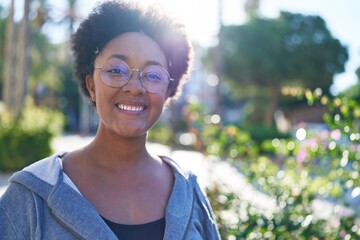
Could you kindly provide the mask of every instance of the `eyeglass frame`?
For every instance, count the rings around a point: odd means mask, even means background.
[[[170,75],[168,71],[163,67],[159,65],[154,65],[156,64],[146,66],[143,70],[136,68],[131,69],[129,65],[124,61],[122,59],[116,58],[111,58],[106,60],[99,66],[93,68],[95,69],[99,69],[100,71],[100,76],[102,80],[107,86],[115,88],[121,88],[125,86],[129,83],[133,76],[134,71],[136,71],[139,73],[138,77],[137,77],[141,85],[147,92],[152,93],[160,93],[158,92],[151,92],[145,87],[144,86],[141,80],[143,75],[144,70],[145,70],[150,67],[156,67],[160,68],[165,71],[166,75],[167,73],[168,81],[169,81],[167,87],[168,89],[172,81],[173,83],[174,81],[174,79],[170,77]],[[106,81],[104,79],[101,73],[107,71],[102,70],[102,68],[110,59],[115,59],[123,63],[128,68],[130,75],[129,73],[129,77],[127,80],[123,85],[118,87],[109,85],[110,84]]]

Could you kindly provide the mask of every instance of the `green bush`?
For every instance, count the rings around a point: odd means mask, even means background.
[[[53,135],[46,129],[43,130],[27,131],[23,129],[16,125],[6,128],[0,128],[0,171],[15,171],[20,169],[48,155],[52,152],[50,141]]]
[[[360,239],[359,209],[347,203],[344,198],[346,192],[351,192],[355,196],[359,195],[360,185],[360,135],[359,131],[360,121],[360,105],[357,101],[343,97],[332,99],[326,96],[322,96],[318,91],[306,91],[306,97],[309,104],[319,104],[326,105],[330,111],[323,117],[329,128],[320,133],[314,132],[304,124],[301,131],[306,132],[306,138],[300,140],[289,138],[284,139],[268,131],[271,139],[264,138],[260,145],[251,138],[255,134],[248,133],[236,126],[225,126],[220,122],[215,124],[199,116],[196,120],[202,119],[202,125],[198,127],[201,131],[201,142],[206,153],[215,155],[229,161],[241,170],[253,187],[266,194],[276,202],[276,208],[272,210],[260,210],[250,202],[245,202],[225,186],[215,184],[208,188],[207,192],[217,220],[222,239],[326,239]],[[315,214],[312,204],[317,199],[327,199],[337,204],[328,220],[322,219]],[[340,205],[347,207],[351,212],[340,210]]]
[[[25,108],[19,121],[14,121],[3,109],[0,119],[0,171],[4,172],[15,171],[20,169],[30,164],[51,154],[52,153],[51,142],[53,137],[61,133],[64,122],[64,118],[62,114],[50,109],[35,107],[29,99],[26,104]]]
[[[281,133],[276,129],[276,127],[263,126],[259,125],[253,126],[249,125],[247,126],[241,126],[241,129],[248,131],[251,136],[252,140],[256,141],[259,144],[266,140],[277,138],[286,138],[290,137],[289,134]]]
[[[156,124],[149,132],[148,137],[148,141],[157,143],[161,144],[172,145],[174,142],[172,135],[172,132],[170,127],[164,122],[159,121]]]

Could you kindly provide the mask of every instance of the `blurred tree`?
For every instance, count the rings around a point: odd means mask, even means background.
[[[322,88],[324,92],[328,93],[334,75],[344,71],[344,65],[348,58],[347,50],[328,30],[324,21],[321,17],[282,12],[278,18],[272,19],[253,18],[248,23],[238,26],[226,26],[221,29],[223,40],[222,44],[223,72],[226,78],[232,85],[234,91],[251,86],[256,86],[262,97],[266,99],[266,112],[263,116],[262,123],[266,125],[271,125],[273,121],[273,116],[278,106],[282,87],[288,86],[313,89]]]
[[[24,103],[25,97],[27,94],[28,89],[27,84],[29,76],[30,60],[30,40],[31,42],[30,35],[30,21],[29,17],[30,13],[30,4],[31,0],[24,0],[24,12],[20,27],[16,49],[16,61],[14,65],[15,77],[15,82],[13,91],[14,97],[13,109],[15,118],[18,119],[20,116]]]
[[[12,81],[10,80],[14,79],[14,75],[15,71],[13,71],[15,59],[15,57],[13,53],[14,51],[14,30],[15,26],[14,19],[14,0],[11,0],[10,5],[8,11],[8,15],[7,19],[6,24],[4,51],[3,60],[4,58],[3,80],[3,93],[2,95],[4,103],[6,106],[10,107],[9,105],[12,101],[12,96],[9,91],[12,87],[11,88]]]
[[[37,2],[36,17],[33,21],[33,28],[37,30],[32,35],[34,46],[32,50],[32,68],[30,86],[32,90],[32,94],[38,106],[40,104],[61,109],[67,116],[66,130],[72,131],[76,131],[78,127],[78,118],[79,114],[80,98],[76,83],[73,80],[72,57],[70,52],[67,39],[73,32],[79,17],[76,10],[76,0],[68,0],[64,3],[65,9],[59,9],[52,7],[48,0],[33,0]],[[49,35],[45,35],[40,31],[43,29],[52,30],[59,27],[65,32],[63,42],[58,44],[53,44],[50,42]]]
[[[61,66],[63,77],[63,86],[61,90],[61,95],[63,99],[63,108],[67,116],[68,121],[65,127],[65,131],[81,131],[85,133],[90,130],[83,130],[85,129],[89,129],[90,121],[91,118],[90,113],[93,112],[89,110],[90,107],[88,103],[84,101],[79,93],[77,84],[74,80],[72,61],[66,61]],[[67,29],[68,34],[71,35],[75,30],[76,22],[81,18],[76,8],[77,0],[67,0],[67,10],[63,16],[60,22],[62,24],[66,24],[68,28]],[[72,55],[68,49],[66,52],[66,59],[72,59]],[[71,48],[67,44],[66,42],[66,48],[69,49]],[[80,116],[84,119],[80,120]]]
[[[68,30],[70,34],[74,32],[75,28],[75,24],[79,17],[76,10],[76,6],[77,0],[67,0],[68,5],[68,9],[64,16],[62,20],[63,22],[67,22],[68,24],[69,30]]]
[[[248,19],[250,19],[254,18],[258,16],[258,12],[260,4],[260,0],[247,0],[245,3],[244,9],[247,15]]]
[[[358,78],[358,83],[350,87],[344,91],[339,94],[339,96],[342,96],[350,98],[358,101],[359,103],[360,101],[360,66],[355,72]]]
[[[52,21],[52,19],[49,12],[50,12],[51,8],[49,4],[48,0],[32,0],[34,4],[36,6],[34,10],[35,12],[35,16],[33,20],[32,19],[33,25],[34,27],[41,28],[47,23]]]
[[[3,99],[3,95],[2,97],[3,91],[2,92],[3,87],[3,83],[2,79],[4,75],[3,71],[4,67],[4,60],[5,42],[5,34],[6,24],[6,20],[3,15],[5,11],[4,12],[4,7],[0,2],[0,99]]]
[[[3,89],[4,103],[15,119],[19,118],[26,94],[27,90],[27,84],[29,68],[29,62],[30,22],[29,18],[30,8],[30,0],[24,0],[24,12],[17,38],[15,39],[14,5],[14,0],[11,0],[6,28],[5,52],[4,75],[4,84]]]
[[[75,12],[76,0],[68,0],[65,11],[53,7],[49,0],[30,0],[31,6],[29,15],[29,24],[31,29],[27,43],[31,42],[31,47],[29,51],[29,59],[31,66],[28,71],[27,78],[27,83],[22,85],[28,88],[27,94],[33,98],[36,106],[49,107],[62,110],[67,116],[67,121],[66,130],[71,131],[78,131],[79,127],[80,103],[81,98],[77,88],[77,84],[73,80],[72,57],[70,53],[67,38],[73,32],[79,17]],[[0,82],[1,100],[4,100],[4,95],[8,94],[7,98],[15,96],[14,91],[14,86],[7,87],[8,91],[2,88],[4,81],[5,73],[4,60],[9,59],[6,73],[12,75],[6,79],[12,79],[7,83],[13,84],[19,65],[18,58],[20,50],[20,34],[21,22],[14,20],[14,12],[21,10],[19,9],[14,9],[16,1],[12,5],[10,0],[7,6],[0,4]],[[60,29],[65,30],[66,34],[63,43],[52,43],[48,32],[53,32]],[[12,40],[7,42],[11,47],[5,46],[5,36],[11,37]],[[5,49],[9,50],[7,53],[12,57],[5,57]],[[5,32],[10,29],[13,33],[9,34]],[[9,29],[6,24],[12,24]],[[8,102],[13,103],[12,99]]]
[[[41,23],[38,27],[46,26],[49,29],[60,27],[65,33],[64,42],[55,45],[49,43],[48,36],[41,34],[34,35],[34,43],[47,46],[42,48],[35,47],[36,51],[33,55],[37,64],[33,64],[32,85],[33,89],[35,89],[34,98],[38,100],[37,103],[60,108],[66,114],[67,118],[65,129],[67,131],[77,131],[78,129],[80,110],[80,95],[76,84],[73,77],[73,73],[72,56],[69,50],[70,48],[67,39],[73,32],[79,17],[76,7],[77,0],[67,0],[65,4],[65,11],[47,6],[46,0],[36,0],[41,2],[38,12],[41,12],[40,17],[36,22]],[[41,59],[46,59],[46,61],[41,61]]]
[[[44,34],[44,30],[52,24],[54,20],[51,12],[52,8],[49,0],[32,0],[32,14],[31,29],[32,27],[31,38],[32,43],[31,52],[31,69],[29,79],[29,94],[34,98],[36,106],[43,105],[51,107],[57,107],[56,93],[60,86],[60,81],[59,74],[57,70],[57,63],[61,52],[57,44],[52,44],[48,35]]]

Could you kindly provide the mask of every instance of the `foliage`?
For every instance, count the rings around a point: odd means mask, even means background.
[[[161,144],[166,144],[168,145],[174,142],[172,136],[172,132],[165,122],[161,121],[160,121],[149,131],[148,140],[148,141],[155,142]]]
[[[336,221],[331,223],[324,219],[319,219],[315,218],[308,202],[311,196],[305,195],[306,191],[287,191],[278,193],[281,198],[276,200],[282,203],[280,208],[273,212],[261,212],[249,203],[241,200],[238,196],[233,193],[225,191],[220,187],[216,185],[207,189],[207,193],[214,211],[222,239],[277,239],[281,240],[294,239],[300,239],[304,240],[311,239],[357,239],[360,235],[360,227],[354,223],[356,222],[355,216],[343,217]],[[283,189],[276,188],[278,191]],[[272,180],[280,180],[276,178]]]
[[[327,90],[332,83],[334,74],[344,71],[344,65],[348,57],[347,51],[338,40],[333,37],[327,28],[323,18],[316,16],[306,16],[299,14],[295,14],[282,12],[279,18],[275,19],[266,19],[256,18],[246,24],[238,26],[230,26],[222,28],[223,42],[223,48],[224,72],[232,81],[253,84],[268,86],[280,83],[287,84],[294,84],[294,82],[303,87],[313,89],[319,87]]]
[[[354,99],[355,100],[360,101],[360,81],[355,85],[350,87],[346,90],[345,91],[340,93],[339,95],[342,96]],[[360,80],[360,67],[358,70],[359,78]]]
[[[223,126],[221,122],[208,120],[212,116],[200,118],[204,124],[200,127],[203,149],[206,153],[216,155],[233,163],[246,175],[250,183],[260,191],[264,192],[276,202],[276,208],[271,210],[259,210],[249,202],[245,202],[234,193],[228,191],[226,186],[215,184],[207,189],[208,194],[216,216],[223,239],[359,239],[360,232],[359,208],[351,202],[360,194],[360,132],[360,106],[358,101],[344,97],[332,99],[318,89],[314,91],[306,90],[305,95],[309,105],[321,104],[329,107],[329,112],[324,116],[327,126],[320,131],[313,131],[310,125],[300,125],[295,133],[298,139],[284,139],[276,138],[264,141],[259,150],[248,133],[235,126]],[[335,203],[331,215],[324,217],[315,206],[318,201]],[[266,151],[266,155],[260,154]]]
[[[62,49],[57,45],[50,43],[49,37],[45,35],[37,28],[33,27],[31,34],[31,50],[30,54],[31,62],[31,69],[29,77],[29,87],[30,92],[35,92],[36,88],[40,83],[45,86],[51,89],[55,89],[59,88],[59,83],[60,81],[59,76],[59,72],[56,68],[58,64],[60,58],[61,60]]]
[[[261,125],[244,125],[246,126],[241,126],[241,129],[248,131],[251,136],[251,138],[259,144],[260,144],[264,141],[269,139],[280,138],[286,138],[290,137],[289,134],[284,133],[280,133],[276,128],[277,127],[272,127]]]
[[[6,114],[5,109],[1,109],[0,122],[0,171],[16,171],[52,153],[51,145],[51,141],[54,136],[61,134],[62,128],[64,121],[62,114],[49,109],[35,107],[33,103],[28,99],[20,120],[17,123],[10,118],[10,114]]]
[[[4,56],[5,36],[5,27],[6,23],[5,19],[2,19],[1,17],[3,14],[3,8],[0,3],[0,56]],[[0,57],[0,97],[1,99],[2,91],[2,83],[1,78],[3,75],[3,62]]]
[[[55,44],[50,41],[49,29],[54,29],[57,21],[58,15],[54,14],[55,9],[49,1],[39,0],[32,1],[31,16],[31,37],[30,57],[31,67],[29,73],[27,85],[28,94],[34,98],[36,106],[44,106],[63,110],[66,114],[70,114],[74,113],[79,115],[79,93],[77,87],[73,81],[72,58],[70,57],[69,46],[65,44]],[[6,10],[0,3],[0,91],[4,80],[2,71],[4,60],[4,46],[6,22]],[[16,22],[14,27],[18,28],[19,23]],[[73,5],[75,1],[69,1]],[[74,10],[72,13],[75,14]]]
[[[244,89],[250,86],[254,86],[267,91],[256,91],[262,93],[257,98],[266,97],[267,112],[263,116],[263,124],[271,124],[273,114],[279,103],[280,89],[286,87],[311,88],[309,89],[321,88],[328,93],[334,75],[344,71],[344,67],[348,57],[347,49],[329,32],[324,21],[321,17],[282,12],[278,18],[273,19],[253,18],[245,24],[236,26],[225,26],[220,30],[222,61],[224,79],[231,83],[231,87],[235,92],[240,88]],[[255,110],[263,106],[259,104]]]
[[[78,85],[74,79],[73,68],[73,59],[69,52],[65,50],[68,46],[67,44],[63,44],[59,46],[59,51],[65,55],[57,59],[56,66],[56,72],[58,73],[58,77],[61,83],[57,93],[60,97],[59,98],[59,107],[61,110],[67,117],[66,125],[64,131],[75,132],[79,129],[79,121],[78,116],[80,116],[80,103],[81,97]]]

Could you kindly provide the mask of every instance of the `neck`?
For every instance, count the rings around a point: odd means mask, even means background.
[[[98,131],[98,132],[92,143],[90,143],[87,147],[88,152],[93,162],[98,165],[106,168],[113,169],[135,167],[140,165],[151,157],[146,148],[146,135],[141,136],[132,138],[120,137],[110,132]]]

